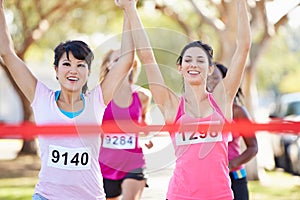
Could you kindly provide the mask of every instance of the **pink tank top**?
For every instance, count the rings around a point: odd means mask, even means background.
[[[138,139],[136,133],[129,133],[125,131],[125,133],[108,134],[104,134],[103,139],[102,145],[100,150],[99,159],[100,167],[104,178],[114,180],[119,180],[125,177],[126,174],[131,171],[138,168],[145,168],[145,161],[143,153],[141,148],[138,143]],[[142,106],[138,96],[137,92],[132,93],[132,102],[130,106],[125,108],[121,108],[112,101],[108,105],[105,111],[103,119],[103,124],[111,122],[117,123],[123,120],[132,120],[130,121],[126,121],[126,126],[128,123],[132,123],[132,126],[137,123],[140,123],[142,118]]]
[[[209,92],[208,98],[211,105],[214,109],[214,112],[209,116],[202,118],[194,118],[185,113],[184,99],[182,96],[175,122],[178,124],[195,124],[195,131],[185,131],[183,130],[171,135],[176,155],[176,165],[169,184],[167,195],[168,200],[233,200],[233,195],[231,189],[231,184],[229,176],[228,163],[227,154],[228,156],[228,134],[222,132],[222,126],[226,120],[211,94]],[[214,124],[217,126],[212,126],[205,130],[197,131],[199,124]]]

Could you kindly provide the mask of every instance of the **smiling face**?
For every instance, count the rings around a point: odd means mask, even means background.
[[[62,76],[59,72],[62,70],[58,67],[62,65],[61,62],[63,59],[71,63],[75,59],[80,62],[86,64],[88,72],[88,75],[90,72],[91,64],[94,57],[93,53],[87,44],[82,41],[78,40],[70,40],[72,41],[67,41],[59,44],[54,50],[54,65],[57,76],[57,77],[62,87],[62,81],[65,81],[65,78],[59,79]],[[85,93],[87,89],[87,82],[83,85],[82,89],[82,93]],[[76,79],[78,78],[74,78],[75,83],[79,83],[79,78],[78,81]],[[70,54],[72,54],[72,59],[70,59]],[[63,66],[67,65],[69,64],[63,64],[65,65]],[[81,83],[82,79],[80,79]]]
[[[189,47],[185,52],[182,57],[182,61],[180,66],[179,64],[179,69],[183,76],[185,81],[192,85],[197,84],[197,85],[201,84],[205,84],[207,79],[208,74],[212,73],[213,67],[209,65],[209,60],[207,54],[202,48],[198,47]]]
[[[65,52],[59,60],[58,66],[56,68],[55,66],[56,74],[62,90],[66,89],[66,90],[74,92],[77,91],[81,91],[81,90],[83,86],[87,81],[89,73],[88,65],[86,61],[77,59],[73,56],[72,52],[69,52],[69,56],[67,58],[67,54]]]

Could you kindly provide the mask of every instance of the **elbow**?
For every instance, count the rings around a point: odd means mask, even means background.
[[[258,148],[256,148],[253,152],[253,157],[255,157],[256,156],[258,152]]]
[[[253,157],[257,155],[258,151],[258,142],[255,135],[252,139],[253,142],[252,143],[250,146]]]
[[[122,66],[126,66],[126,71],[129,71],[132,66],[133,66],[134,60],[134,56],[132,55],[127,55],[123,57],[119,60],[119,62]]]
[[[243,48],[247,51],[249,51],[251,47],[252,41],[250,32],[249,34],[244,34],[242,39],[240,41],[242,47],[243,45]]]
[[[155,59],[152,51],[151,48],[149,49],[137,50],[138,56],[142,64],[151,64],[155,63]]]
[[[124,60],[122,63],[123,64],[126,66],[128,66],[128,70],[130,70],[130,69],[133,65],[134,61],[132,60],[134,59],[132,56],[132,58]]]
[[[257,144],[255,148],[254,154],[255,156],[258,152],[258,148]]]
[[[14,49],[12,45],[1,45],[0,57],[4,60],[11,55],[15,54]]]
[[[239,42],[237,46],[237,51],[238,51],[240,56],[243,57],[247,57],[250,51],[251,47],[251,42],[247,41],[242,41],[244,42]]]
[[[249,39],[245,41],[243,46],[244,46],[245,51],[249,52],[251,48],[251,43],[252,45],[250,37]]]
[[[240,50],[240,52],[243,52],[247,54],[250,50],[251,48],[251,42],[250,38],[248,39],[244,38],[246,39],[242,39],[244,40],[238,42],[238,46]]]
[[[255,146],[251,147],[251,156],[254,157],[256,156],[258,152],[258,148],[257,143]]]

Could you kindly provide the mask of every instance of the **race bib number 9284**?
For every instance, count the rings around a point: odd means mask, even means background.
[[[120,134],[114,134],[110,133],[112,134],[104,134],[103,141],[103,147],[113,149],[134,149],[136,146],[136,135],[132,133]]]

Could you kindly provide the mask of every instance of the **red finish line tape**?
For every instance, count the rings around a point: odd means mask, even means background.
[[[11,139],[13,138],[18,139],[32,139],[39,135],[47,136],[60,135],[62,136],[71,135],[98,133],[128,133],[141,132],[145,133],[154,132],[168,132],[172,133],[180,131],[206,131],[220,125],[211,125],[203,124],[199,125],[181,124],[152,125],[139,125],[135,123],[123,121],[124,122],[112,123],[106,123],[100,126],[95,124],[81,125],[46,125],[40,126],[33,123],[10,124],[0,123],[0,138]],[[222,132],[230,132],[234,135],[238,133],[240,135],[249,137],[254,136],[257,131],[266,131],[274,133],[287,133],[300,135],[300,122],[283,121],[279,121],[268,123],[255,123],[247,121],[239,121],[234,123],[225,123],[222,127]]]

